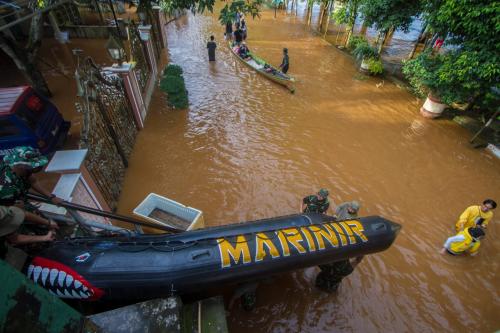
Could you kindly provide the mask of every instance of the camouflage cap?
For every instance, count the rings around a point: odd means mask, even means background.
[[[26,146],[18,146],[11,150],[8,154],[4,156],[3,161],[11,167],[18,165],[24,165],[32,168],[36,168],[45,166],[48,162],[47,157],[43,156],[38,149],[32,147]]]
[[[323,188],[319,190],[317,194],[325,198],[328,197],[329,193],[329,191],[327,189]]]

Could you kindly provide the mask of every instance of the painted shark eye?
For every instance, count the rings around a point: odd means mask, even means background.
[[[103,295],[103,291],[93,286],[79,274],[72,269],[58,262],[39,257],[36,257],[29,266],[27,272],[27,277],[50,292],[52,294],[62,298],[87,300],[85,299],[95,299],[99,298]]]

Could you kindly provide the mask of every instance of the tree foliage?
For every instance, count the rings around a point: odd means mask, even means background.
[[[386,32],[391,28],[404,30],[402,31],[407,32],[415,16],[419,14],[422,8],[422,3],[418,0],[364,0],[361,6],[360,11],[366,26],[374,26],[377,30]]]
[[[414,93],[419,97],[423,98],[432,91],[437,95],[440,85],[438,71],[443,62],[441,55],[431,57],[430,50],[420,54],[415,58],[409,61],[405,61],[402,69],[403,73],[407,78]]]
[[[335,3],[337,4],[332,13],[332,19],[338,24],[348,24],[349,26],[353,26],[355,22],[358,11],[357,13],[358,6],[361,0],[341,0]]]
[[[404,71],[413,87],[424,86],[438,94],[444,102],[470,102],[477,99],[479,103],[493,96],[492,88],[499,89],[500,71],[500,2],[481,0],[427,0],[425,18],[432,30],[444,37],[447,36],[446,43],[450,50],[441,55],[433,55],[429,52],[424,53],[404,65]]]
[[[489,43],[494,43],[496,49],[500,48],[500,2],[488,0],[427,0],[425,8],[426,9],[425,18],[432,30],[438,33],[442,36],[448,36],[447,43],[466,46],[480,48]]]
[[[215,0],[139,0],[138,10],[147,9],[152,8],[153,5],[158,5],[166,12],[171,13],[177,10],[182,10],[184,9],[189,10],[194,13],[201,13],[206,10],[213,12]],[[219,20],[222,24],[231,23],[234,19],[236,12],[240,12],[253,17],[254,18],[259,16],[260,7],[264,0],[237,0],[233,1],[229,0],[222,0],[227,3],[222,9],[220,13]]]
[[[237,12],[243,13],[243,14],[252,16],[252,18],[259,17],[259,11],[262,4],[264,0],[254,0],[250,1],[240,0],[228,2],[222,9],[220,13],[219,20],[222,24],[230,23],[234,21]]]

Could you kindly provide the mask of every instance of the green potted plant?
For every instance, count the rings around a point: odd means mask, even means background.
[[[424,104],[420,109],[421,114],[425,117],[430,118],[435,118],[441,115],[441,114],[447,106],[446,104],[442,103],[440,96],[443,89],[447,89],[441,84],[439,77],[439,70],[443,62],[441,56],[434,56],[429,52],[424,52],[413,59],[404,61],[402,70],[408,81],[414,93],[421,98],[427,98]]]
[[[361,36],[352,36],[349,41],[348,45],[347,46],[350,52],[353,52],[360,44],[364,44],[368,45],[368,42],[365,37]]]
[[[356,48],[352,52],[354,56],[358,61],[362,61],[363,59],[376,58],[378,57],[377,50],[373,47],[368,44],[368,42],[365,43],[363,42],[357,44]]]
[[[369,74],[374,75],[379,75],[383,73],[383,65],[382,60],[378,57],[379,58],[375,58],[371,57],[373,58],[367,58],[369,59],[364,62],[367,64],[368,72]]]
[[[369,45],[369,44],[365,39],[356,43],[356,46],[352,52],[356,60],[360,62],[360,71],[372,75],[380,75],[383,71],[383,65],[381,60],[375,48]]]

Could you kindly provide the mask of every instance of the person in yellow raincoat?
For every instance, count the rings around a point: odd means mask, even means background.
[[[469,227],[464,230],[457,233],[457,235],[448,238],[444,244],[441,252],[444,253],[448,252],[450,254],[455,255],[459,255],[463,254],[468,253],[473,256],[477,254],[480,246],[480,240],[486,235],[481,227]]]
[[[469,207],[460,215],[459,219],[456,224],[456,231],[458,232],[463,230],[469,227],[473,227],[478,226],[484,228],[486,228],[488,224],[491,220],[493,216],[492,210],[496,208],[497,205],[495,201],[491,199],[485,199],[481,205],[474,205]]]

